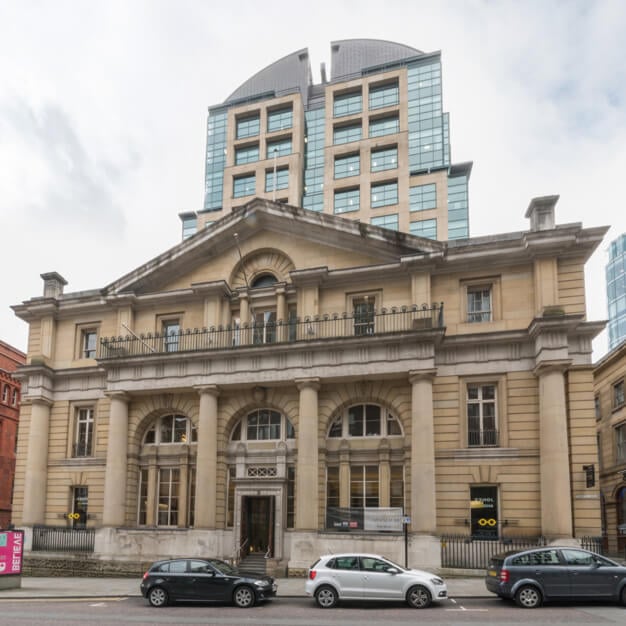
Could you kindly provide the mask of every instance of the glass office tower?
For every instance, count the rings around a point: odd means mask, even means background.
[[[469,237],[468,186],[472,163],[451,163],[448,114],[442,110],[441,53],[428,53],[394,42],[364,39],[336,41],[331,44],[331,78],[322,64],[320,84],[313,84],[307,48],[287,55],[246,80],[224,103],[210,107],[208,116],[204,206],[200,212],[181,214],[185,236],[207,225],[256,196],[439,240],[458,239]]]
[[[626,339],[626,232],[610,243],[609,256],[609,261],[606,267],[607,296],[609,319],[608,329],[609,333],[609,350],[613,349]]]

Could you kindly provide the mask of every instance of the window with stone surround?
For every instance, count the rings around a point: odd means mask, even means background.
[[[493,384],[468,384],[466,390],[467,429],[468,447],[490,447],[498,445],[497,419],[497,386]]]
[[[618,382],[613,385],[613,408],[617,409],[623,406],[625,401],[624,386],[624,379]]]
[[[258,441],[295,439],[295,430],[290,420],[279,412],[267,409],[258,409],[253,411],[236,423],[231,434],[231,441]]]

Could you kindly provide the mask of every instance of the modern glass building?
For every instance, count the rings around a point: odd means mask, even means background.
[[[610,243],[609,256],[609,261],[606,267],[607,296],[609,320],[608,328],[609,332],[609,350],[613,349],[626,339],[626,232]]]
[[[322,63],[320,84],[313,84],[308,49],[301,49],[278,60],[247,80],[221,104],[209,107],[207,139],[204,206],[200,212],[180,214],[185,238],[257,196],[321,212],[341,215],[367,223],[439,240],[460,239],[469,237],[468,186],[472,163],[451,163],[448,114],[442,111],[441,53],[426,53],[399,43],[366,39],[350,39],[331,43],[331,77]]]

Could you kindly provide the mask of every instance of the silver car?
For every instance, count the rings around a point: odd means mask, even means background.
[[[314,597],[320,608],[332,608],[341,600],[406,601],[408,605],[414,608],[425,608],[448,597],[446,583],[440,577],[425,571],[405,568],[379,555],[350,553],[321,556],[309,569],[305,589],[306,595]]]

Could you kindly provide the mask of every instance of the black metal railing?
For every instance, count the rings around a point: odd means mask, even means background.
[[[167,333],[145,333],[114,337],[101,338],[97,358],[106,359],[155,354],[230,349],[267,344],[271,345],[319,340],[380,335],[443,328],[443,302],[429,307],[416,305],[386,308],[373,312],[365,324],[363,315],[329,314],[260,324],[256,323],[184,330],[177,334]]]
[[[93,552],[95,540],[95,528],[76,528],[45,526],[33,526],[32,547],[32,551],[65,552]]]
[[[85,441],[73,444],[72,450],[73,454],[73,457],[88,457],[92,456],[92,449],[91,442],[83,442]]]
[[[485,429],[481,430],[468,430],[468,446],[473,447],[489,447],[498,446],[498,431],[495,429]]]
[[[442,535],[440,538],[442,567],[466,569],[486,569],[491,556],[506,551],[531,549],[537,547],[548,545],[546,538],[541,536],[511,536],[501,537],[497,539],[487,540],[464,535]],[[578,538],[582,548],[604,554],[602,537],[592,537],[586,536]]]

